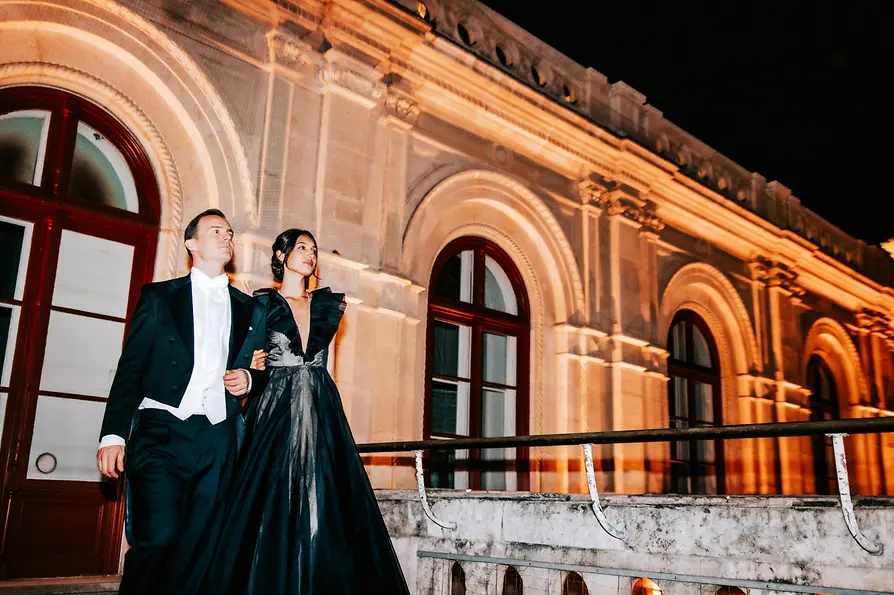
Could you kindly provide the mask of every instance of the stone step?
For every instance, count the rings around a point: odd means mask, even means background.
[[[65,595],[69,594],[86,595],[112,595],[117,593],[120,582],[120,575],[67,577],[55,578],[23,579],[4,581],[0,581],[0,595]]]

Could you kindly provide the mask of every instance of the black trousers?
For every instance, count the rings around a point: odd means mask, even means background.
[[[176,594],[180,577],[189,575],[188,565],[201,549],[214,548],[213,536],[217,529],[216,508],[219,492],[227,488],[231,479],[237,455],[237,418],[233,416],[214,426],[203,416],[194,416],[183,421],[165,411],[146,409],[140,410],[126,449],[125,471],[127,475],[129,494],[128,538],[132,547],[126,552],[120,595],[149,595]]]

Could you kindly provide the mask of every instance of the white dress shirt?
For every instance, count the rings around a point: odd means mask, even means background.
[[[190,272],[193,309],[194,364],[192,374],[179,406],[173,407],[145,396],[138,409],[164,409],[183,421],[194,415],[205,415],[213,425],[226,419],[226,394],[223,382],[228,358],[231,323],[231,306],[228,288],[229,280],[226,274],[211,279],[196,267]],[[124,445],[126,440],[116,435],[102,436],[99,448],[115,445]],[[251,380],[249,376],[249,389]]]

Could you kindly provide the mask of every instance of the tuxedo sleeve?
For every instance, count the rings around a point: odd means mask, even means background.
[[[253,343],[252,350],[260,350],[267,351],[266,341],[267,315],[267,308],[266,301],[255,297],[253,300],[253,307],[251,325],[253,332]],[[248,371],[251,377],[251,381],[248,393],[243,397],[250,398],[255,397],[261,394],[264,390],[267,384],[269,377],[269,372],[266,370],[261,370],[249,369]]]
[[[158,306],[160,299],[158,288],[151,285],[144,285],[131,321],[108,398],[100,435],[101,438],[110,435],[122,437],[128,436],[133,414],[139,404],[142,381],[152,347],[158,314]]]

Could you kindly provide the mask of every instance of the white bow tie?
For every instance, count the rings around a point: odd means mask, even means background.
[[[192,282],[199,287],[205,289],[211,289],[226,288],[229,284],[229,277],[225,274],[212,278],[193,277]]]

